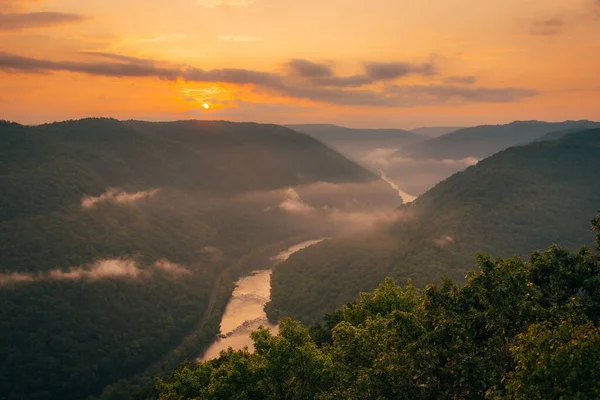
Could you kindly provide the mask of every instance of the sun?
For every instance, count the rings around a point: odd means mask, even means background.
[[[203,103],[202,106],[204,109],[208,110],[210,107],[211,106],[207,103]]]

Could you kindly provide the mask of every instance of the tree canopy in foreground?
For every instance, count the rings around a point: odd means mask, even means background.
[[[150,397],[163,400],[202,399],[436,399],[443,398],[466,399],[488,398],[501,399],[600,399],[600,256],[584,246],[577,253],[554,245],[546,250],[533,252],[526,262],[518,258],[494,259],[486,255],[478,255],[479,270],[469,273],[466,284],[459,286],[448,279],[439,285],[430,285],[421,291],[410,283],[401,288],[389,278],[372,293],[362,293],[358,300],[327,316],[324,323],[308,328],[291,319],[281,320],[280,335],[274,336],[265,328],[252,333],[256,351],[252,354],[246,350],[222,352],[220,359],[185,367],[168,379],[159,381]],[[597,247],[600,251],[600,218],[595,218],[593,224],[598,233]]]

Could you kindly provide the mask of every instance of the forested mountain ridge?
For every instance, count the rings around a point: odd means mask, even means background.
[[[518,258],[494,259],[487,255],[479,255],[477,269],[469,273],[465,285],[458,285],[447,278],[441,285],[431,284],[421,291],[410,283],[401,288],[390,278],[371,293],[361,293],[359,299],[328,315],[324,323],[307,329],[292,319],[282,319],[278,336],[264,328],[253,333],[255,351],[252,355],[247,350],[222,352],[220,359],[185,367],[168,379],[159,380],[153,392],[146,394],[144,398],[177,400],[198,399],[352,399],[503,399],[596,399],[600,394],[600,383],[597,378],[600,373],[600,256],[584,246],[577,253],[554,245],[546,250],[533,252],[525,262]],[[593,223],[597,232],[596,248],[600,252],[600,213]]]
[[[317,228],[301,222],[307,218],[285,211],[286,188],[325,182],[363,189],[378,179],[374,175],[310,137],[279,126],[211,121],[188,121],[156,123],[93,118],[30,127],[12,123],[0,122],[0,333],[0,399],[75,400],[94,395],[109,399],[129,399],[134,386],[125,380],[142,375],[139,386],[151,384],[152,376],[144,375],[147,367],[164,359],[170,368],[198,355],[217,333],[219,320],[235,277],[269,261],[269,256],[290,241],[312,235]],[[201,324],[213,292],[217,293],[212,314]],[[183,338],[202,325],[186,348],[178,348]]]
[[[297,124],[295,125],[285,125],[290,129],[307,134],[326,143],[338,141],[369,141],[378,140],[399,143],[408,143],[423,140],[427,137],[407,130],[399,129],[373,129],[349,128],[337,125],[319,124]]]
[[[429,127],[421,127],[409,130],[412,132],[423,135],[432,138],[441,136],[464,128],[463,126],[459,127],[452,127],[434,126]]]
[[[132,191],[160,187],[169,187],[195,189],[212,193],[229,194],[252,190],[265,190],[318,181],[339,182],[362,182],[376,177],[311,137],[280,126],[220,121],[183,121],[159,123],[92,118],[30,127],[6,123],[0,126],[0,161],[2,168],[0,183],[6,196],[0,197],[0,220],[47,212],[79,202],[82,194],[98,196],[109,187],[120,187]],[[305,162],[310,157],[314,158],[314,162]]]
[[[405,156],[422,159],[462,159],[470,157],[480,159],[487,157],[497,152],[512,146],[526,144],[537,139],[553,131],[590,129],[600,127],[600,122],[585,121],[568,121],[557,123],[551,123],[539,121],[517,121],[504,125],[485,125],[460,129],[432,139],[409,145],[400,152]]]
[[[554,243],[573,248],[589,240],[586,216],[592,215],[600,203],[600,185],[597,180],[600,169],[600,129],[571,133],[560,140],[539,142],[507,149],[445,180],[410,204],[400,207],[396,213],[396,221],[373,232],[334,239],[321,243],[293,256],[274,271],[272,278],[272,300],[266,308],[271,319],[290,315],[306,323],[318,321],[322,313],[331,311],[354,298],[357,292],[371,290],[387,276],[402,280],[410,277],[419,287],[445,276],[461,281],[473,264],[473,255],[481,250],[496,256],[522,255]]]

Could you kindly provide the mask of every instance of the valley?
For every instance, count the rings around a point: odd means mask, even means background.
[[[275,335],[278,331],[278,325],[270,323],[264,311],[264,306],[270,301],[271,281],[271,269],[258,269],[236,281],[232,296],[226,307],[220,323],[220,332],[216,341],[210,345],[198,361],[204,361],[218,358],[221,351],[225,351],[230,347],[237,351],[247,347],[253,349],[250,334],[262,326],[266,327]],[[298,243],[282,251],[270,258],[272,265],[261,266],[275,268],[277,264],[287,260],[290,256],[299,251],[321,242],[322,239]]]

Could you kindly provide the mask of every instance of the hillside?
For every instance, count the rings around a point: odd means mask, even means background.
[[[326,143],[345,142],[357,141],[362,142],[371,142],[378,141],[383,143],[387,142],[391,143],[404,144],[419,141],[425,139],[422,135],[410,131],[399,129],[367,129],[349,128],[341,126],[324,124],[298,124],[296,125],[287,125],[288,128],[307,134]]]
[[[599,123],[588,121],[568,121],[557,123],[552,123],[536,121],[516,121],[505,125],[488,125],[465,128],[422,142],[410,145],[401,152],[404,156],[421,159],[441,159],[456,160],[468,158],[482,159],[509,147],[517,145],[523,145],[535,140],[552,131],[586,129],[600,127]]]
[[[427,139],[425,136],[401,129],[357,129],[334,125],[320,124],[306,124],[302,125],[287,125],[290,129],[307,134],[317,139],[354,159],[360,159],[362,155],[376,148],[399,148],[411,143],[415,143]]]
[[[412,129],[410,131],[417,134],[433,138],[441,136],[465,128],[463,127],[439,127],[436,126],[432,127],[423,127]]]
[[[0,124],[0,321],[0,399],[80,399],[104,393],[106,399],[129,399],[131,394],[127,379],[136,378],[139,385],[151,384],[153,376],[193,358],[213,339],[235,276],[268,262],[268,257],[292,240],[314,234],[326,235],[336,221],[308,203],[314,201],[330,206],[325,195],[334,191],[341,203],[358,194],[373,208],[382,197],[397,203],[397,195],[367,171],[310,137],[279,126],[205,121],[157,123],[103,119],[86,119],[30,127],[4,122]],[[193,340],[181,347],[182,339],[194,331]],[[336,217],[345,216],[343,204],[336,208]],[[160,365],[158,369],[146,372],[149,365]],[[358,199],[351,207],[360,208]]]
[[[167,379],[158,380],[154,390],[139,398],[162,399],[344,399],[417,400],[438,399],[596,399],[600,393],[600,271],[600,255],[585,247],[576,252],[554,246],[546,250],[533,252],[525,261],[517,258],[494,259],[488,255],[478,256],[478,268],[470,272],[463,286],[446,279],[441,285],[430,284],[422,291],[410,284],[403,287],[388,279],[372,292],[360,294],[360,298],[329,315],[324,323],[307,328],[292,319],[282,319],[277,336],[265,328],[252,333],[255,353],[246,350],[222,352],[219,359],[185,367]],[[598,232],[596,249],[600,250],[600,215],[592,222]]]
[[[307,323],[353,299],[359,291],[371,290],[388,275],[403,281],[410,277],[417,285],[424,285],[445,276],[461,281],[472,266],[475,253],[481,251],[497,256],[525,255],[534,249],[544,248],[553,243],[573,248],[589,241],[589,226],[586,222],[600,206],[600,186],[597,181],[600,168],[600,128],[571,134],[559,140],[535,143],[505,150],[443,181],[409,205],[403,206],[396,211],[396,222],[381,227],[373,232],[326,241],[294,255],[274,271],[272,278],[272,302],[268,305],[269,317],[291,316]]]
[[[358,182],[376,178],[363,169],[310,137],[279,126],[211,121],[185,121],[162,123],[153,123],[104,119],[87,119],[30,127],[14,124],[0,125],[0,159],[2,169],[0,184],[4,189],[0,201],[0,221],[57,210],[79,202],[82,195],[98,196],[109,187],[118,187],[131,191],[160,187],[191,188],[215,194],[230,194],[253,190],[266,190],[318,181],[339,182]]]

